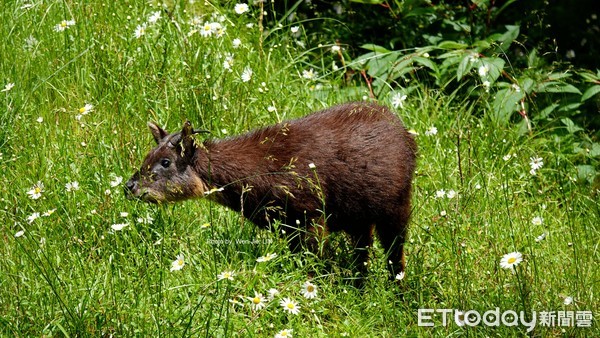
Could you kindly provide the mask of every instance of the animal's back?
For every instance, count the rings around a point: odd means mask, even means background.
[[[306,117],[258,130],[247,136],[244,143],[249,143],[248,152],[256,151],[255,145],[260,144],[260,154],[249,155],[248,158],[261,158],[260,162],[248,163],[249,167],[256,165],[254,170],[257,174],[266,172],[277,173],[283,172],[291,167],[294,172],[301,176],[314,178],[323,194],[318,197],[314,190],[306,187],[299,188],[292,176],[276,174],[265,182],[270,187],[254,187],[257,196],[274,195],[274,200],[285,201],[286,214],[291,217],[314,216],[323,209],[323,201],[331,230],[338,228],[337,223],[358,220],[374,223],[378,217],[386,217],[397,212],[410,199],[410,187],[415,164],[416,146],[410,134],[406,131],[398,117],[386,107],[370,103],[348,103],[317,112]],[[276,186],[288,186],[286,191],[279,191]],[[286,192],[291,192],[292,198],[285,197]],[[310,169],[312,163],[316,168]]]
[[[376,217],[385,217],[394,212],[410,198],[410,188],[415,165],[416,145],[412,137],[403,126],[399,118],[386,107],[369,103],[348,103],[319,112],[298,121],[297,129],[307,129],[309,134],[305,142],[309,146],[302,150],[305,154],[298,154],[298,158],[305,158],[315,164],[317,173],[326,191],[327,205],[333,213],[332,218],[339,217],[341,221],[361,219],[374,222]]]

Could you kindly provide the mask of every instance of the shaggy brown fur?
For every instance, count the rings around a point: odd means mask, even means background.
[[[389,268],[392,277],[404,270],[403,246],[407,235],[407,225],[411,211],[411,183],[415,166],[416,144],[397,116],[384,106],[362,102],[339,105],[302,118],[270,126],[236,137],[219,140],[207,140],[200,144],[194,143],[193,130],[188,121],[179,133],[170,134],[154,124],[149,125],[158,146],[148,154],[141,168],[125,185],[129,194],[149,202],[162,202],[177,201],[206,195],[233,210],[242,211],[244,216],[259,226],[268,227],[274,219],[294,230],[288,232],[291,251],[298,251],[303,241],[314,251],[316,246],[313,234],[322,231],[345,231],[355,243],[358,266],[366,270],[367,250],[359,250],[371,246],[373,226],[388,256]]]

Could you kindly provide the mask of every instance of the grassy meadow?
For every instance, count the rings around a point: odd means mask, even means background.
[[[332,234],[336,256],[330,263],[310,254],[292,255],[279,235],[258,229],[239,215],[209,201],[189,201],[179,204],[156,206],[126,199],[122,188],[154,143],[145,123],[153,120],[170,131],[178,130],[186,119],[216,138],[231,136],[350,100],[371,100],[368,87],[345,85],[344,64],[331,65],[337,51],[335,41],[313,41],[306,36],[301,22],[263,23],[258,6],[250,5],[249,11],[233,2],[176,1],[163,4],[151,1],[13,1],[0,7],[0,300],[0,336],[35,337],[173,337],[372,337],[433,336],[507,337],[529,335],[540,337],[590,337],[600,335],[596,319],[587,327],[538,324],[529,334],[526,326],[457,325],[452,315],[444,327],[441,312],[433,317],[434,328],[419,326],[418,309],[434,309],[522,311],[530,318],[534,312],[591,311],[595,317],[600,307],[600,209],[598,191],[578,178],[577,169],[551,131],[533,125],[531,133],[520,133],[514,125],[501,125],[458,98],[411,83],[408,91],[394,83],[376,101],[394,108],[415,136],[419,147],[418,169],[414,183],[413,212],[406,249],[407,271],[399,286],[387,280],[381,247],[373,245],[371,272],[363,290],[355,289],[347,279],[347,244],[342,234]],[[523,260],[508,270],[500,265],[504,254],[520,252]],[[307,281],[316,287],[316,295],[306,291]],[[283,307],[281,303],[295,303],[295,312]]]

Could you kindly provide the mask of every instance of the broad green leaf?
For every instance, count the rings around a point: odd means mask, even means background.
[[[583,94],[581,98],[582,103],[584,101],[585,101],[599,93],[600,93],[600,85],[594,85],[586,90]]]
[[[551,73],[548,77],[549,80],[553,80],[553,81],[565,78],[571,77],[573,75],[569,73]]]
[[[438,48],[445,49],[455,50],[458,49],[464,49],[468,47],[469,46],[463,43],[459,43],[454,41],[442,41],[442,42],[438,44]]]
[[[510,46],[514,40],[518,37],[520,31],[520,27],[515,25],[507,25],[505,26],[507,30],[498,40],[500,44],[499,48],[501,52],[507,51]]]
[[[434,62],[433,62],[428,58],[427,58],[420,56],[416,56],[412,58],[415,62],[420,64],[434,71],[437,71],[437,68]]]
[[[379,57],[375,57],[369,60],[368,65],[368,71],[369,75],[374,77],[381,76],[389,72],[391,68],[391,65],[397,62],[397,58],[403,57],[397,53],[389,53]]]
[[[546,92],[547,93],[570,93],[581,94],[578,88],[577,88],[572,85],[559,82],[555,81],[548,82],[540,83],[536,91],[537,92],[542,93]]]
[[[473,43],[473,47],[474,47],[479,51],[483,51],[489,48],[490,48],[491,44],[489,41],[484,40],[480,40]]]
[[[590,151],[590,156],[595,157],[600,157],[600,143],[593,143],[592,145],[592,149]]]
[[[361,48],[369,50],[376,53],[380,53],[382,54],[386,53],[390,53],[391,51],[381,46],[374,44],[363,44],[361,47]]]
[[[520,79],[519,83],[522,89],[523,90],[527,93],[531,93],[532,90],[534,85],[535,85],[534,80],[533,80],[530,78],[525,78],[521,80]]]
[[[457,71],[457,80],[460,81],[464,75],[464,74],[468,72],[471,68],[470,62],[471,56],[467,54],[461,61],[458,66]]]
[[[528,58],[528,66],[529,68],[533,68],[538,66],[540,60],[536,49],[534,49],[529,53]]]
[[[561,112],[571,112],[575,111],[580,107],[582,103],[580,102],[573,102],[575,103],[564,104],[560,106],[559,107],[558,111]]]
[[[446,19],[444,19],[443,22],[448,25],[452,27],[453,27],[454,30],[460,32],[466,32],[470,33],[471,31],[471,26],[461,23],[462,22]]]
[[[518,103],[523,99],[525,94],[522,92],[517,92],[511,88],[502,89],[497,92],[494,101],[492,105],[494,117],[498,123],[499,122],[506,124],[508,123],[513,113],[517,111],[520,107]]]
[[[594,83],[597,84],[600,80],[600,76],[599,76],[588,71],[582,71],[577,73],[588,82]]]
[[[592,165],[579,165],[577,166],[578,176],[578,180],[581,181],[586,181],[590,183],[594,181],[595,176],[597,175],[597,171],[595,169]]]
[[[547,118],[558,106],[559,108],[559,104],[554,103],[547,107],[542,110],[536,118],[541,119]]]
[[[570,119],[565,117],[566,118],[562,118],[561,121],[565,126],[569,134],[573,134],[579,131],[583,130],[584,129],[578,126]]]
[[[486,75],[487,80],[493,83],[499,78],[502,73],[505,63],[504,59],[498,58],[481,58],[481,66],[487,66],[489,70],[487,76]]]

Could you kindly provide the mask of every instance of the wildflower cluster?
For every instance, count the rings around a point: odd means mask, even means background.
[[[189,23],[190,29],[187,35],[190,37],[197,34],[204,38],[213,37],[220,38],[224,36],[226,31],[226,27],[223,23],[228,19],[223,15],[213,13],[210,20],[205,21],[200,17],[194,17]]]
[[[137,39],[141,38],[142,36],[146,35],[147,31],[149,27],[158,23],[161,18],[161,11],[155,11],[157,12],[153,12],[148,18],[147,21],[140,24],[135,28],[134,33],[134,37]]]
[[[287,295],[283,296],[279,290],[275,288],[271,288],[264,292],[254,289],[250,295],[239,294],[228,301],[235,309],[247,307],[254,313],[258,314],[271,308],[279,309],[286,314],[295,316],[301,314],[306,305],[301,303],[292,296]],[[318,287],[311,281],[305,281],[300,288],[299,293],[304,299],[312,300],[318,297]],[[235,271],[229,270],[225,270],[217,275],[217,281],[221,282],[226,281],[231,282],[235,281],[238,275]],[[278,256],[274,253],[269,253],[260,257],[256,260],[259,264],[271,261]],[[277,335],[287,337],[291,336],[292,330],[281,330]],[[179,266],[177,261],[173,261],[173,267]]]

